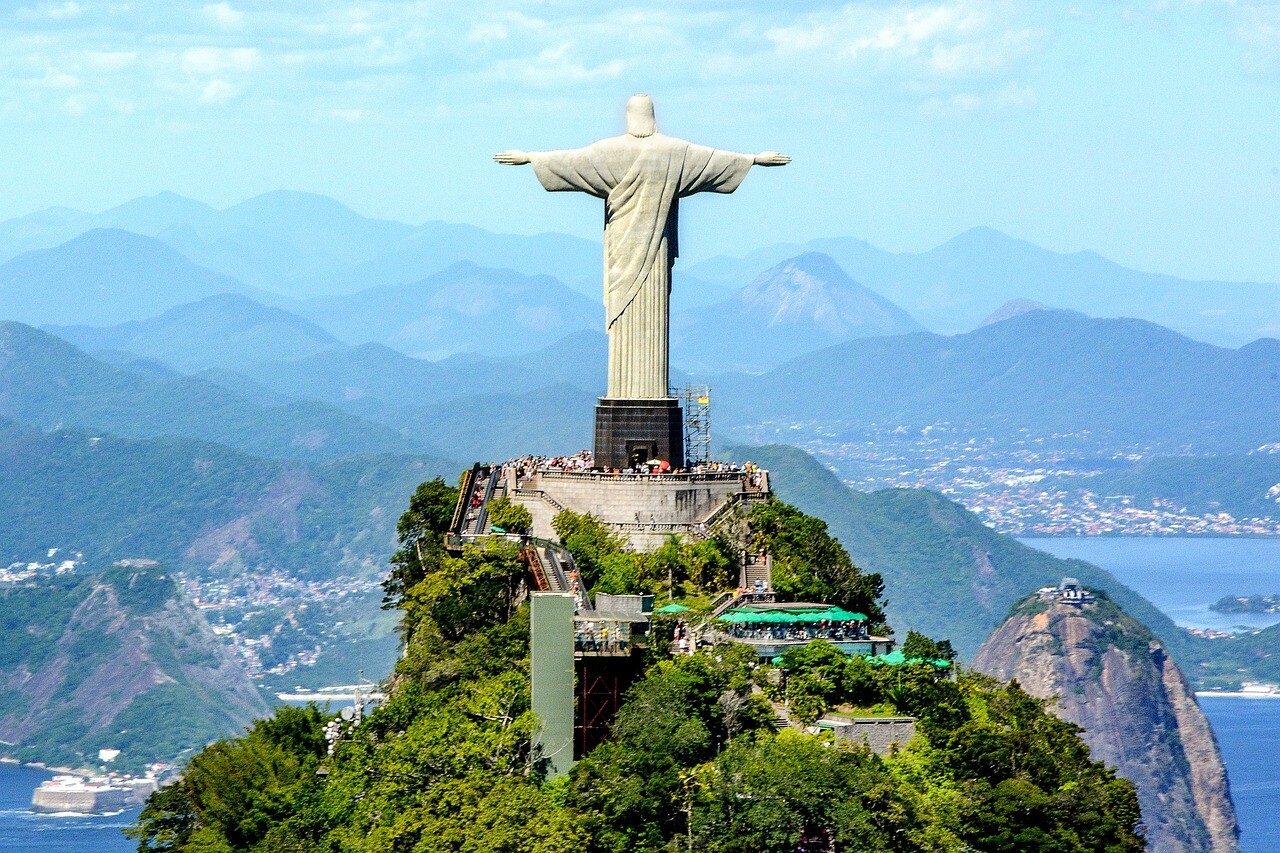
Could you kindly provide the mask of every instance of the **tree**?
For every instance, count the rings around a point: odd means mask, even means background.
[[[957,656],[949,640],[935,641],[920,633],[910,629],[901,650],[906,658],[928,661],[935,661],[944,660],[950,662],[955,662]]]
[[[443,539],[457,504],[459,490],[444,483],[443,479],[436,478],[419,485],[410,500],[409,508],[402,514],[397,524],[398,548],[390,559],[392,568],[383,585],[384,590],[383,609],[404,609],[401,625],[402,636],[408,641],[416,625],[416,614],[406,608],[406,599],[410,590],[438,568],[445,555]]]
[[[316,783],[315,772],[328,746],[322,730],[325,718],[313,704],[304,708],[281,706],[272,717],[257,721],[243,738],[216,742],[193,759],[180,780],[149,798],[136,826],[127,831],[139,841],[141,850],[162,851],[196,849],[250,850],[263,841],[274,826],[290,814],[292,798],[301,787]]]
[[[828,602],[868,615],[872,628],[885,626],[885,618],[879,602],[883,592],[883,580],[879,574],[864,573],[855,565],[839,541],[828,533],[826,523],[776,499],[772,499],[752,509],[748,519],[753,538],[753,551],[769,553],[773,558],[773,587],[778,594],[788,600]]]
[[[625,545],[623,538],[614,533],[595,516],[563,510],[553,518],[552,526],[561,542],[572,554],[584,581],[590,589],[603,576],[606,558],[624,553]]]
[[[508,533],[527,534],[532,529],[533,519],[531,512],[524,506],[514,503],[509,497],[505,495],[490,501],[488,512],[489,521],[491,525],[499,528]]]

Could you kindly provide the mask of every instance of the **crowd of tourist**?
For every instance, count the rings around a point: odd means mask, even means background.
[[[835,642],[868,639],[865,623],[839,622],[823,622],[809,625],[761,625],[755,626],[740,624],[731,625],[724,633],[735,639],[790,641],[801,641],[806,642],[817,639],[822,639]]]
[[[764,472],[759,466],[749,461],[742,464],[716,461],[700,462],[689,467],[673,466],[669,460],[654,459],[625,468],[607,468],[595,466],[593,454],[590,450],[582,450],[575,454],[566,456],[550,456],[528,455],[511,459],[498,465],[505,478],[513,478],[518,482],[538,472],[575,472],[624,475],[710,475],[739,474],[746,475],[750,488],[759,489],[764,486]]]
[[[576,650],[589,653],[626,653],[630,642],[630,625],[623,623],[608,624],[603,622],[588,621],[576,624],[574,639]]]

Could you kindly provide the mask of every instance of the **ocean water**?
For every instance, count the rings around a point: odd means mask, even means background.
[[[0,763],[0,851],[13,851],[17,853],[131,853],[136,850],[136,843],[122,834],[122,829],[132,823],[139,811],[135,808],[110,816],[65,816],[35,815],[28,810],[35,787],[55,774],[32,768]]]
[[[1280,590],[1280,539],[1176,538],[1074,538],[1028,539],[1023,542],[1058,556],[1082,559],[1102,567],[1143,595],[1181,625],[1225,630],[1236,624],[1267,625],[1280,621],[1271,616],[1225,615],[1208,610],[1208,605],[1226,595],[1269,594]],[[1199,701],[1216,734],[1227,771],[1241,832],[1241,846],[1244,853],[1273,853],[1280,850],[1280,817],[1274,807],[1280,792],[1280,699],[1251,699],[1228,697],[1202,697]]]

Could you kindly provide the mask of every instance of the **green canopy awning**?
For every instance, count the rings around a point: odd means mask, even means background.
[[[894,666],[927,662],[939,668],[946,668],[951,666],[951,662],[944,659],[927,660],[917,657],[908,659],[899,649],[889,653],[870,657],[869,661],[875,665],[889,665]]]
[[[720,619],[731,623],[800,624],[819,623],[824,621],[841,622],[866,621],[867,617],[863,614],[851,612],[835,606],[820,608],[766,608],[762,607],[733,609],[722,615]]]
[[[653,611],[656,613],[682,613],[687,612],[691,609],[684,605],[677,603],[671,603]]]

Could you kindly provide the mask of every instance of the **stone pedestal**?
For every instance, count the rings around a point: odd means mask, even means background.
[[[603,467],[625,469],[639,462],[656,459],[668,460],[674,468],[684,465],[683,427],[683,412],[675,398],[646,399],[624,399],[600,398],[596,411],[594,451],[595,465]]]

